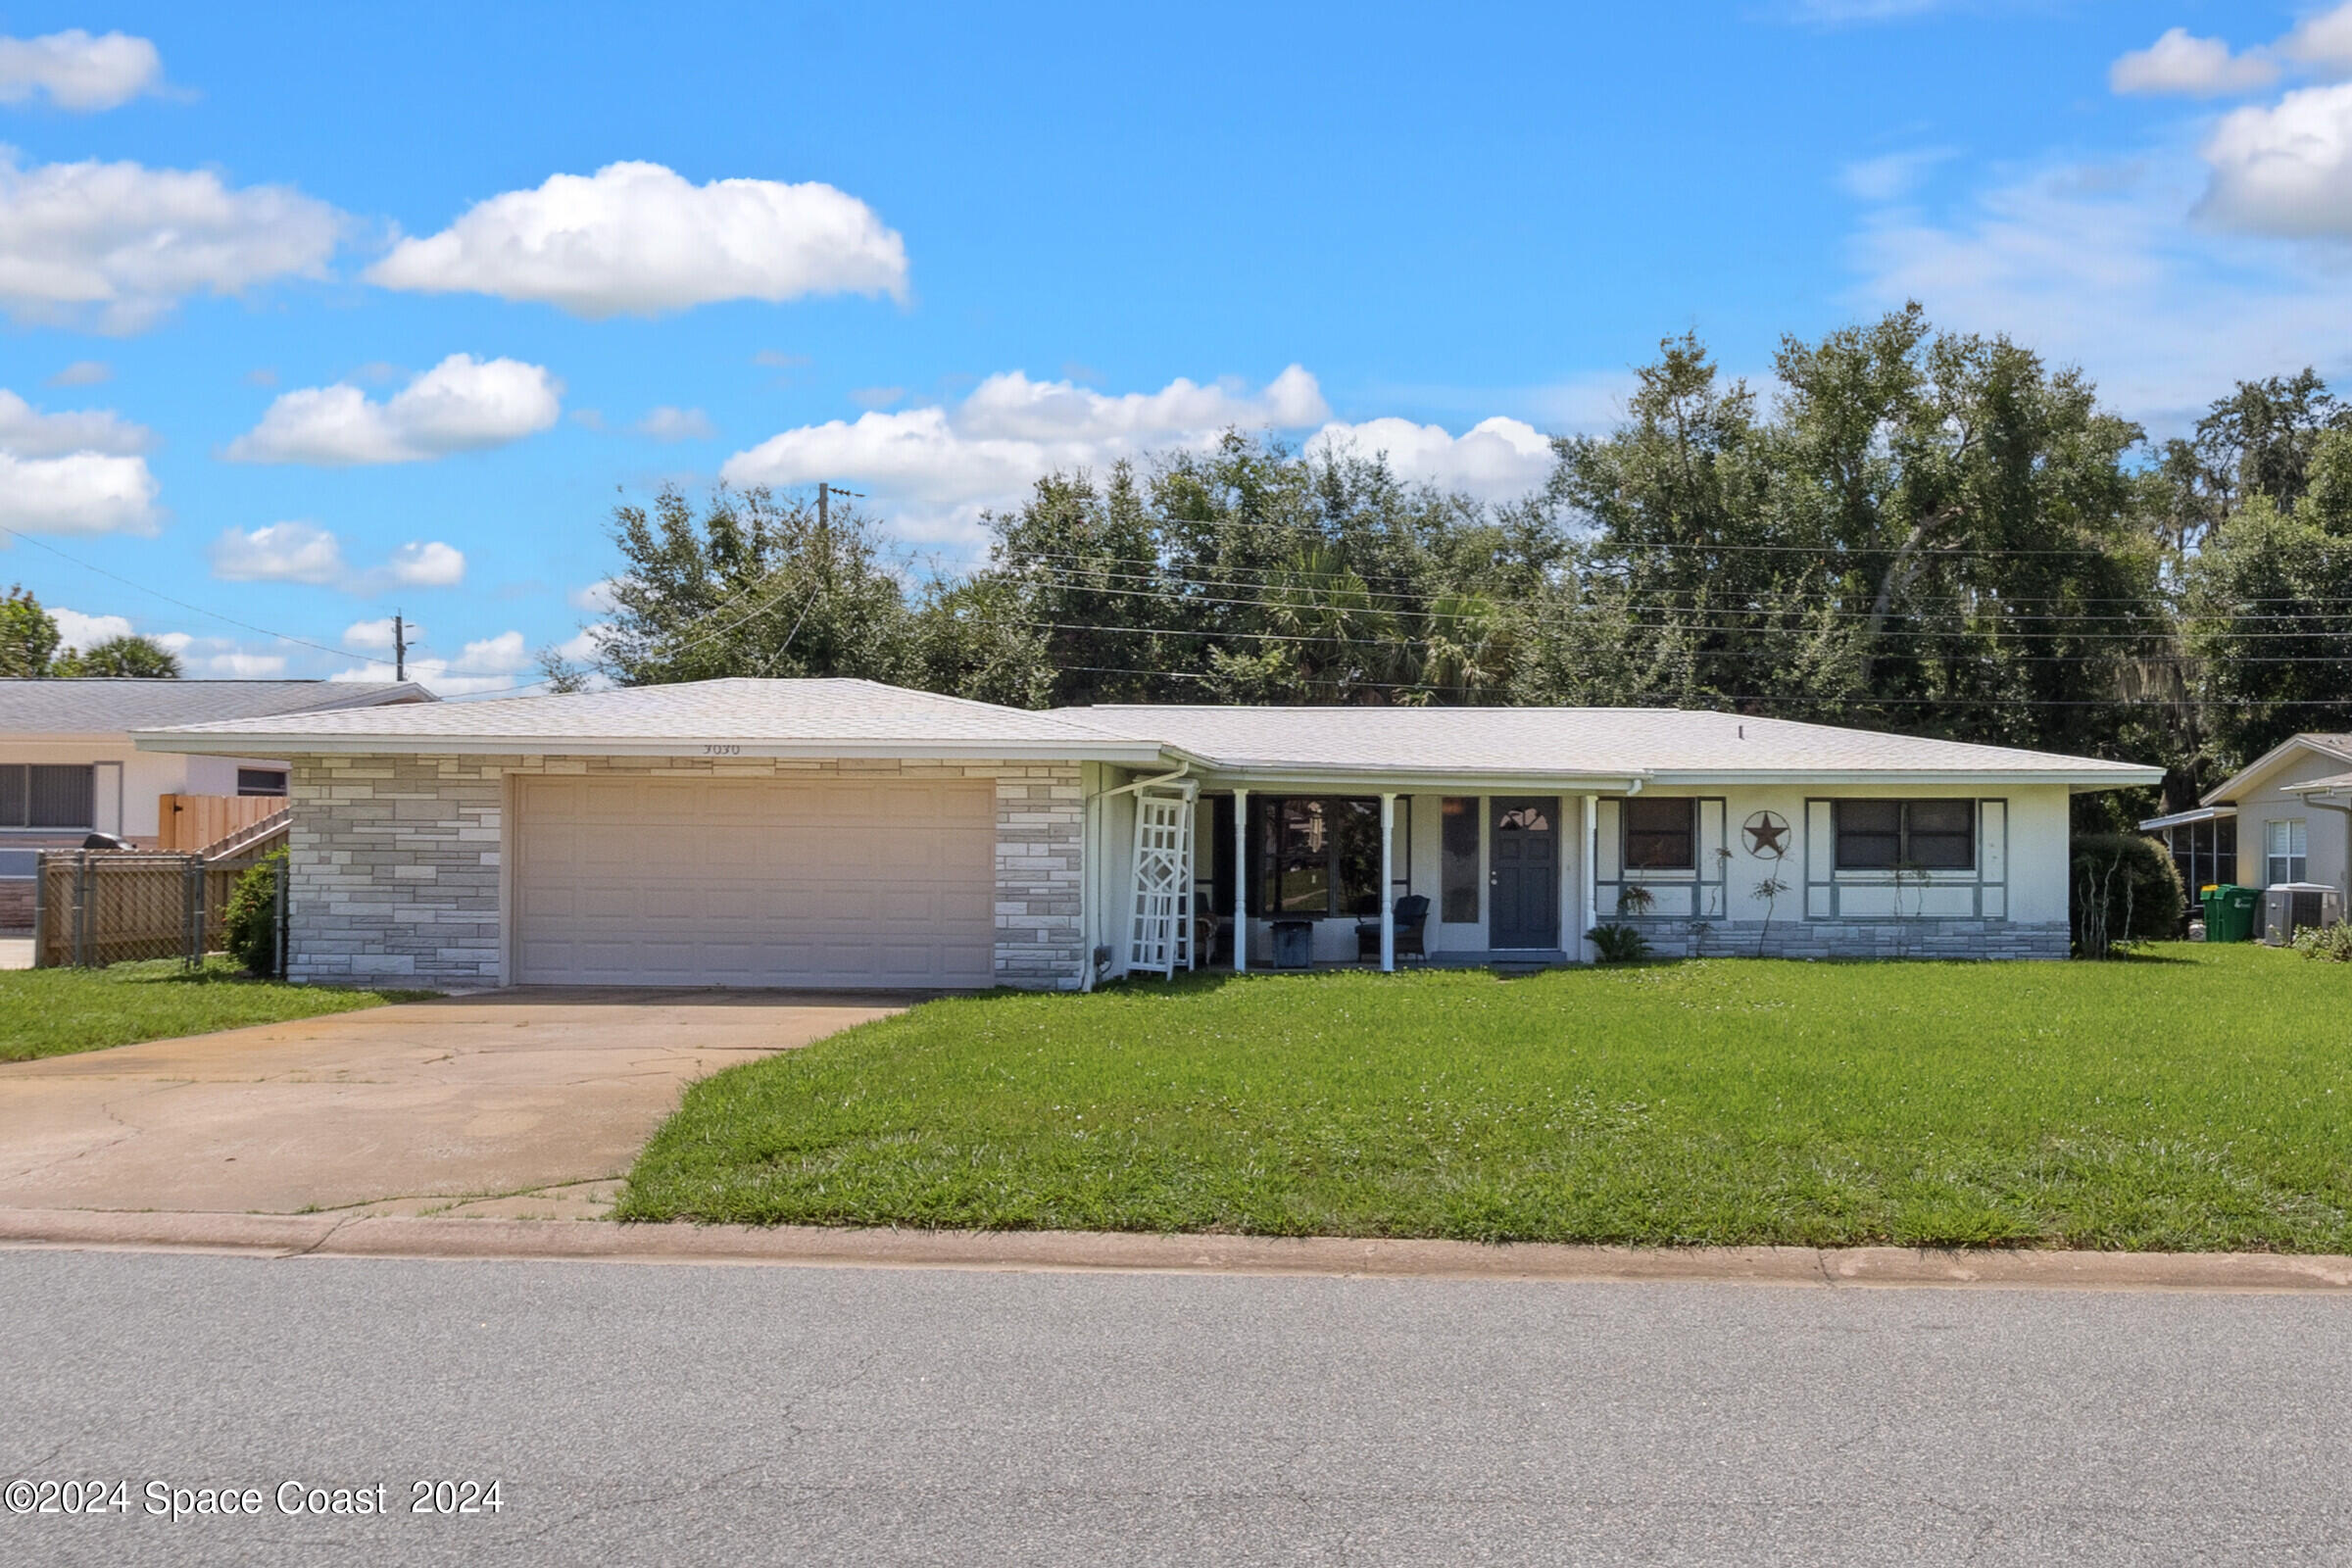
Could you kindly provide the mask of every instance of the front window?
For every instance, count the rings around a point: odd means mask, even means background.
[[[1443,802],[1443,899],[1442,923],[1476,923],[1480,918],[1480,803],[1477,798],[1446,798]]]
[[[286,770],[279,769],[238,768],[237,773],[237,792],[240,797],[282,797],[288,794]]]
[[[1696,864],[1695,800],[1633,798],[1623,802],[1624,864],[1632,870],[1695,870]]]
[[[0,763],[0,828],[92,829],[95,821],[94,768],[87,764],[64,765]]]
[[[2266,886],[2307,881],[2307,832],[2306,819],[2273,819],[2266,824]]]
[[[1836,801],[1836,866],[1842,870],[1972,870],[1975,865],[1975,802],[1967,800],[1921,800],[1913,801]]]
[[[1376,914],[1381,906],[1380,801],[1376,798],[1307,797],[1253,797],[1251,842],[1256,862],[1252,885],[1252,913],[1271,918],[1306,918]],[[1393,858],[1399,875],[1409,862],[1408,802],[1397,801]]]

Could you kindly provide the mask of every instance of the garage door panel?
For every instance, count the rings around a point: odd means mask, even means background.
[[[517,978],[527,983],[827,986],[985,986],[994,979],[994,787],[983,781],[807,781],[573,778],[521,780],[514,891]]]

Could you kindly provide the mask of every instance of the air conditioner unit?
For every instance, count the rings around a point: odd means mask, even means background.
[[[2332,887],[2305,882],[2276,885],[2264,890],[2262,940],[2270,946],[2289,945],[2298,929],[2332,925],[2343,920],[2343,896]]]

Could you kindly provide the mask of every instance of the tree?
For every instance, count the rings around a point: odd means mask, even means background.
[[[1607,438],[1561,440],[1551,498],[1591,528],[1552,619],[1567,644],[1543,662],[1618,672],[1635,686],[1580,692],[1580,699],[1703,705],[2004,744],[2110,754],[2130,745],[2129,677],[2134,662],[2162,650],[2169,626],[2124,457],[2140,438],[2136,427],[2098,409],[2094,388],[2076,370],[2052,370],[2009,340],[1934,332],[1917,305],[1811,343],[1785,339],[1775,367],[1785,392],[1768,416],[1742,383],[1726,384],[1694,337],[1667,341],[1630,402],[1628,423]],[[1628,641],[1616,652],[1577,639],[1577,621]]]
[[[126,635],[101,640],[85,650],[68,652],[53,662],[50,674],[61,677],[179,678],[183,671],[176,656],[149,637]]]
[[[2220,527],[2189,566],[2182,603],[2184,635],[2197,671],[2197,696],[2221,767],[2241,765],[2298,731],[2352,727],[2352,527],[2334,521],[2321,498],[2308,494],[2299,505],[2283,510],[2265,495],[2252,499]],[[2337,434],[2334,441],[2352,444],[2352,435]]]
[[[823,516],[799,498],[779,498],[763,487],[738,492],[721,485],[710,495],[699,520],[681,490],[665,486],[651,510],[623,503],[612,514],[612,536],[624,564],[612,580],[613,617],[596,634],[599,668],[620,685],[654,684],[730,676],[857,676],[895,683],[914,674],[914,630],[898,573],[888,564],[873,522],[847,508]],[[560,683],[581,678],[558,659],[545,662]]]
[[[33,594],[20,585],[13,585],[5,596],[0,596],[0,677],[37,677],[47,674],[60,641],[59,629]]]

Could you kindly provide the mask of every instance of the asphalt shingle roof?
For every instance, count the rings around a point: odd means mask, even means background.
[[[432,705],[428,708],[293,714],[266,725],[268,734],[292,738],[549,742],[568,741],[995,744],[1101,750],[1119,746],[1122,739],[1051,713],[1017,710],[857,679],[729,679]],[[192,726],[181,733],[241,733],[259,726],[218,723]]]
[[[1655,709],[1449,708],[1291,708],[1104,706],[1061,710],[1095,727],[1155,739],[1223,767],[1492,772],[1501,774],[1702,775],[1991,772],[2136,784],[2161,775],[2133,764],[1710,711]]]
[[[415,683],[304,680],[221,680],[104,678],[0,678],[0,733],[114,733],[204,722],[242,721],[301,711],[404,703],[432,704],[432,694]]]
[[[739,743],[750,753],[790,749],[804,755],[939,755],[1098,759],[1147,766],[1167,747],[1218,769],[1576,778],[1643,777],[1664,781],[1860,774],[1888,778],[1992,774],[2092,785],[2141,784],[2161,777],[2157,770],[2087,759],[1693,710],[1497,708],[1272,708],[1142,706],[1022,710],[855,679],[735,679],[404,708],[291,713],[266,720],[200,724],[146,738],[159,745],[233,736],[271,755],[302,754],[306,743],[338,752],[462,750],[703,752]]]

